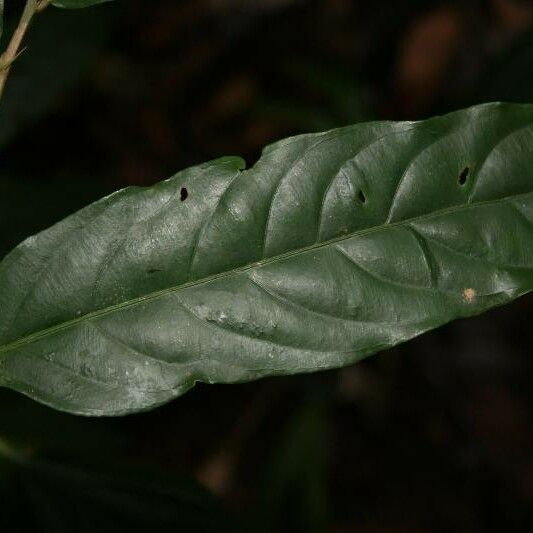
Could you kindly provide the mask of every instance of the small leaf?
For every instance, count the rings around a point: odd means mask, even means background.
[[[73,9],[89,7],[90,6],[107,2],[111,1],[113,0],[52,0],[52,5],[62,8]]]
[[[82,414],[112,415],[152,408],[189,390],[196,381],[227,383],[252,380],[271,375],[301,373],[351,364],[370,354],[405,341],[456,318],[472,316],[512,300],[533,288],[533,105],[487,104],[422,122],[373,122],[311,135],[296,136],[268,147],[254,168],[242,172],[243,160],[232,156],[194,167],[150,188],[127,188],[103,199],[17,246],[0,264],[0,383],[56,408]]]

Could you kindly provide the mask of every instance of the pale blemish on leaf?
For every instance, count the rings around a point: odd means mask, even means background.
[[[476,291],[472,288],[465,288],[463,292],[463,295],[465,300],[468,304],[472,303],[476,296]]]

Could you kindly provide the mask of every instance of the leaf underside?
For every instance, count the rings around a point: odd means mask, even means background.
[[[268,147],[254,167],[247,171],[241,158],[228,157],[182,171],[170,179],[149,188],[130,187],[106,197],[20,244],[0,264],[0,383],[61,410],[88,415],[117,415],[151,408],[181,395],[197,382],[229,383],[344,366],[460,317],[468,317],[510,301],[533,288],[533,105],[487,104],[421,122],[375,122],[286,139]]]

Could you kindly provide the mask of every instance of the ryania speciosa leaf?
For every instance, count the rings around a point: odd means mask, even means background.
[[[531,290],[533,283],[533,105],[487,104],[421,122],[371,122],[322,133],[289,138],[267,147],[259,161],[248,171],[239,157],[226,157],[182,171],[170,179],[147,188],[130,187],[110,195],[21,243],[0,264],[0,383],[61,410],[90,415],[116,415],[150,408],[183,394],[197,382],[229,383],[344,366],[457,318],[471,316],[510,301]]]

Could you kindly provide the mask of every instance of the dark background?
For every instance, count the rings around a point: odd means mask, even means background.
[[[533,102],[533,2],[516,0],[437,2],[426,1],[272,0],[119,0],[104,5],[74,12],[49,8],[37,18],[26,40],[27,48],[12,69],[0,111],[0,256],[23,239],[100,196],[127,184],[149,185],[189,165],[224,155],[242,155],[251,167],[265,145],[286,135],[321,130],[369,119],[418,119],[489,100]],[[49,472],[60,464],[88,476],[120,467],[141,488],[153,474],[178,495],[188,513],[193,478],[217,496],[221,507],[248,531],[327,532],[533,531],[533,377],[532,338],[533,298],[525,297],[512,304],[467,321],[459,321],[351,367],[337,371],[230,386],[198,386],[187,395],[153,412],[117,419],[85,419],[54,412],[8,391],[0,391],[0,438]],[[77,497],[65,480],[38,481],[33,474],[7,476],[6,492],[0,492],[0,517],[17,513],[38,524],[38,531],[87,531],[66,513],[78,508]],[[201,521],[212,511],[198,507],[181,531],[215,531]],[[117,532],[127,505],[117,497],[112,522]],[[7,0],[7,34],[22,3]],[[168,531],[149,519],[150,508],[143,512],[151,531]],[[52,496],[60,484],[60,505]],[[168,513],[186,513],[172,504]],[[212,520],[221,529],[223,518]]]

